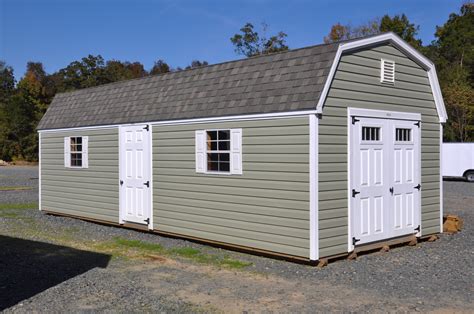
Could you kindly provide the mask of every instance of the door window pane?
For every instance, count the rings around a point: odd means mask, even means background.
[[[380,127],[367,127],[363,126],[362,129],[362,137],[361,135],[362,141],[380,141]]]

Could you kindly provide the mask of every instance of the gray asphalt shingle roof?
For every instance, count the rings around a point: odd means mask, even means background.
[[[249,114],[282,112],[315,109],[335,56],[339,43],[315,46],[262,56],[222,63],[194,69],[175,72],[118,82],[56,95],[39,124],[37,129],[49,129],[171,120]]]

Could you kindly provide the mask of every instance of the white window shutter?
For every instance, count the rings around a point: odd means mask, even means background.
[[[70,168],[70,137],[64,137],[64,167]]]
[[[88,136],[83,136],[82,139],[82,168],[88,168]]]
[[[242,168],[242,129],[231,129],[231,161],[230,165],[232,174],[241,174],[243,173]]]
[[[196,168],[196,172],[199,173],[205,173],[206,171],[206,131],[202,130],[196,130],[195,133],[195,150]]]

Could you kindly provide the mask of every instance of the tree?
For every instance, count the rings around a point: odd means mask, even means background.
[[[156,61],[155,60],[154,65],[150,71],[150,74],[153,75],[167,73],[171,71],[170,67],[164,60],[160,59]]]
[[[384,15],[381,19],[379,28],[380,32],[387,32],[392,31],[414,47],[419,49],[422,45],[422,41],[416,38],[419,30],[419,25],[416,25],[410,22],[405,14],[400,15],[395,15],[393,18],[388,15]]]
[[[335,42],[373,35],[390,31],[395,33],[416,48],[421,48],[421,41],[415,37],[418,33],[419,27],[409,21],[406,14],[391,16],[385,15],[381,18],[376,18],[371,20],[364,24],[359,25],[355,27],[349,24],[343,25],[341,23],[337,23],[331,27],[331,29],[328,35],[324,37],[324,42],[327,43]]]
[[[288,50],[288,46],[286,44],[286,40],[287,34],[281,31],[274,35],[267,38],[266,33],[268,28],[268,24],[262,23],[262,29],[263,35],[259,35],[259,33],[254,30],[254,26],[250,23],[246,23],[240,30],[242,34],[236,34],[230,39],[235,48],[236,54],[244,55],[248,57]]]
[[[202,62],[198,60],[193,60],[190,65],[186,66],[185,70],[186,69],[189,69],[196,68],[204,66],[207,66],[208,64],[208,62],[206,61],[202,61]]]
[[[97,56],[89,55],[81,59],[81,61],[75,61],[69,64],[67,67],[60,70],[56,73],[59,81],[58,91],[61,92],[96,86],[110,82],[106,78],[105,69],[104,71],[105,64],[104,59],[99,55]]]
[[[147,75],[147,73],[144,69],[143,65],[141,63],[137,62],[132,63],[128,62],[123,62],[115,60],[107,61],[103,70],[104,79],[104,83],[116,82],[118,81],[137,78],[143,77]]]
[[[468,72],[468,78],[471,83],[474,81],[474,2],[464,4],[461,8],[459,15],[454,13],[450,15],[448,20],[443,26],[437,26],[435,35],[437,39],[434,43],[439,59],[437,60],[442,71],[449,70],[455,65]]]
[[[380,21],[376,18],[364,24],[354,27],[349,24],[343,25],[339,22],[332,26],[330,31],[328,35],[324,37],[324,42],[327,43],[335,42],[373,35],[380,33]]]
[[[437,26],[435,35],[436,39],[427,49],[430,58],[435,62],[439,76],[442,90],[449,118],[445,126],[444,137],[446,141],[474,141],[474,4],[471,2],[463,5],[460,10],[460,14],[451,14],[445,24],[441,26]]]

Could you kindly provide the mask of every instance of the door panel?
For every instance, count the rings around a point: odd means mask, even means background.
[[[386,157],[388,153],[386,143],[384,139],[386,135],[386,120],[367,118],[359,118],[359,120],[353,128],[353,159],[351,163],[353,166],[353,172],[354,192],[356,193],[353,198],[354,205],[352,214],[351,214],[353,225],[353,235],[358,240],[357,244],[367,243],[385,238],[385,233],[388,227],[386,221],[387,209],[389,205],[385,180]]]
[[[415,125],[415,121],[409,121],[361,117],[357,117],[356,122],[351,125],[351,167],[350,172],[352,188],[351,209],[351,231],[354,245],[372,242],[403,235],[415,233],[415,228],[419,225],[420,213],[419,191],[415,188],[420,179],[420,149],[419,128]]]
[[[393,138],[394,173],[393,175],[394,179],[392,183],[393,187],[394,209],[394,222],[391,228],[394,236],[399,236],[407,234],[414,233],[419,224],[419,195],[419,191],[416,187],[420,179],[419,130],[414,121],[403,121],[397,120],[392,122]]]
[[[120,167],[121,171],[120,194],[120,212],[121,222],[130,222],[142,224],[148,224],[151,214],[151,174],[150,145],[151,145],[149,128],[142,125],[138,126],[125,126],[120,128],[121,135],[120,138]]]

